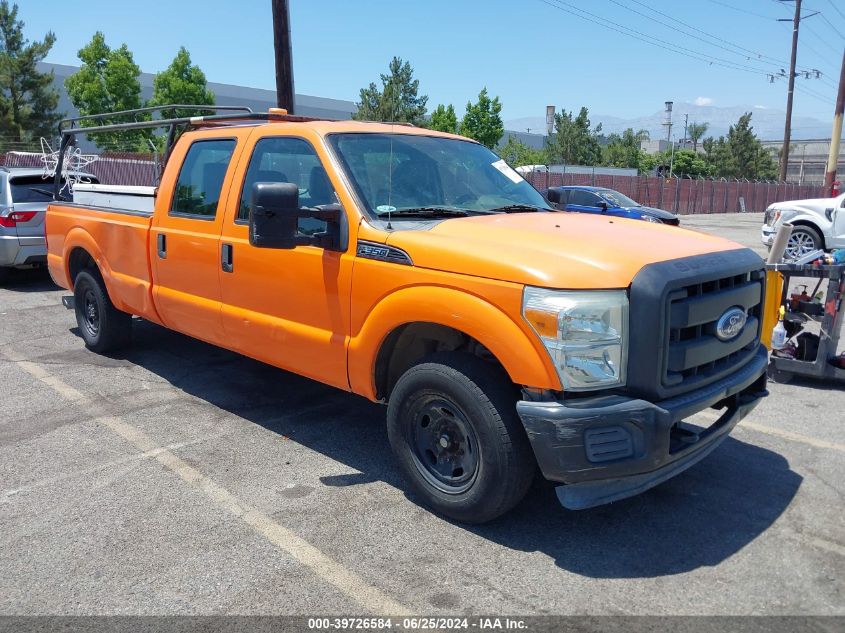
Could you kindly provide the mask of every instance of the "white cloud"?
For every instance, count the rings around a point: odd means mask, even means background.
[[[764,105],[754,105],[753,107],[757,109],[768,109],[768,107]]]
[[[693,101],[694,105],[699,106],[706,106],[713,105],[714,99],[707,97],[699,96]]]

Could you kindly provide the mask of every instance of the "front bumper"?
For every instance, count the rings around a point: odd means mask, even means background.
[[[541,470],[547,479],[565,484],[557,489],[559,501],[568,509],[584,509],[636,495],[678,474],[707,456],[728,436],[733,427],[767,395],[766,386],[767,350],[761,345],[754,357],[738,371],[706,387],[657,403],[620,396],[600,396],[561,402],[519,401],[517,407]],[[725,409],[719,419],[706,430],[682,423],[685,417],[712,406]]]
[[[761,241],[764,245],[769,246],[773,245],[774,238],[776,231],[774,227],[764,225],[761,230]]]

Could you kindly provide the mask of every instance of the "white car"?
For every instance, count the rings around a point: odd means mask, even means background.
[[[771,248],[776,232],[785,221],[792,224],[794,228],[786,248],[785,260],[793,260],[817,249],[828,250],[845,247],[845,193],[837,197],[778,202],[769,206],[765,213],[761,236],[762,242]]]

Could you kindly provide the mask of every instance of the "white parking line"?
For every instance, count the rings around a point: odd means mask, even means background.
[[[833,450],[840,452],[845,453],[845,444],[830,442],[785,430],[744,420],[739,423],[738,429],[747,429],[761,433],[809,445],[818,448]],[[715,422],[720,416],[720,414],[710,410],[704,410],[695,415],[700,415],[709,419]]]
[[[387,615],[408,615],[412,613],[408,608],[393,599],[379,589],[369,584],[361,577],[328,556],[316,547],[239,498],[164,447],[160,447],[142,431],[115,416],[97,416],[97,420],[144,453],[155,459],[222,509],[243,521],[272,544],[312,570],[318,577],[334,586],[369,612]],[[75,403],[88,405],[96,417],[96,407],[80,392],[43,368],[15,354],[8,349],[0,353],[32,376],[50,387],[62,397]]]

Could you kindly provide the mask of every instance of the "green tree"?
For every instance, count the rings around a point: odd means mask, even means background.
[[[687,149],[675,150],[673,156],[671,152],[664,152],[661,157],[661,164],[672,164],[672,174],[680,177],[687,176],[694,177],[711,175],[711,167],[704,158],[700,156],[697,152]]]
[[[140,69],[135,63],[132,54],[125,44],[114,50],[109,48],[102,33],[97,31],[89,43],[77,52],[82,64],[79,71],[66,79],[65,84],[70,100],[82,115],[89,115],[116,112],[122,110],[139,108],[142,104],[139,79]],[[101,148],[128,151],[149,151],[149,131],[136,130],[117,133],[91,134],[90,138]],[[124,122],[116,118],[106,118],[103,123]]]
[[[416,125],[423,125],[426,112],[427,96],[418,94],[420,81],[413,79],[413,70],[409,62],[404,62],[395,56],[389,64],[389,74],[380,75],[382,86],[380,90],[375,83],[370,83],[368,87],[360,90],[360,102],[356,104],[357,110],[353,115],[354,119],[361,120],[410,123]]]
[[[536,149],[528,146],[513,135],[509,135],[506,143],[496,151],[511,167],[515,167],[527,165],[545,165],[548,157],[544,149]]]
[[[55,35],[48,31],[42,41],[31,42],[25,39],[23,33],[24,22],[18,19],[18,4],[9,5],[8,0],[1,0],[0,5],[0,135],[12,142],[34,143],[39,137],[51,138],[56,135],[56,125],[62,116],[56,110],[59,97],[58,92],[52,88],[53,73],[39,73],[36,64],[45,58],[55,41]]]
[[[705,151],[705,160],[710,166],[712,174],[719,177],[757,179],[772,179],[777,177],[777,166],[770,152],[764,148],[754,133],[751,124],[751,113],[745,113],[739,119],[737,123],[729,128],[728,135],[714,140],[712,137],[704,140],[702,144]]]
[[[462,135],[476,140],[491,149],[495,148],[504,133],[504,126],[500,115],[502,106],[497,95],[491,101],[485,86],[478,95],[478,100],[475,104],[468,102],[466,108],[466,112],[461,123],[460,130]]]
[[[149,106],[162,106],[170,104],[201,105],[215,105],[215,94],[207,88],[206,77],[200,68],[191,62],[190,54],[184,47],[180,47],[179,51],[167,69],[156,75],[154,79],[153,93]],[[194,110],[173,109],[163,111],[162,116],[178,118],[202,114],[202,111]]]
[[[451,133],[457,133],[458,127],[458,123],[456,113],[454,107],[450,104],[446,106],[439,104],[432,113],[427,126],[430,129]]]
[[[642,158],[641,142],[650,139],[649,131],[642,129],[636,132],[631,127],[623,131],[622,135],[612,134],[608,136],[607,143],[602,151],[603,165],[624,168],[639,168]]]
[[[598,165],[601,161],[601,147],[599,141],[599,137],[601,130],[601,123],[592,129],[587,107],[582,107],[577,116],[573,116],[573,112],[563,110],[555,115],[554,132],[548,141],[547,148],[550,162],[555,163],[586,165]]]
[[[693,144],[693,151],[696,151],[698,144],[709,128],[709,124],[705,122],[701,123],[694,122],[688,126],[688,134]]]

